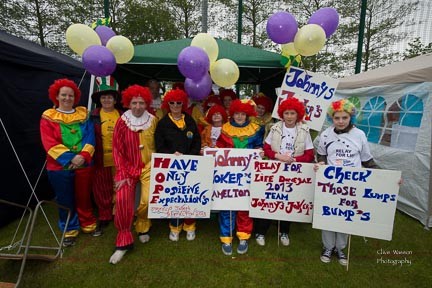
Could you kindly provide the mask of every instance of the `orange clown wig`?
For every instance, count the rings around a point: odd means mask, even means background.
[[[219,95],[220,97],[220,99],[223,103],[223,99],[228,96],[229,98],[230,96],[231,100],[233,100],[237,99],[237,96],[235,92],[231,89],[225,89],[221,91]]]
[[[252,99],[256,104],[257,105],[262,105],[265,109],[265,113],[270,112],[273,107],[273,102],[271,98],[267,97],[264,93],[260,92],[259,92],[252,97]]]
[[[178,89],[173,89],[169,91],[164,95],[162,105],[161,103],[161,108],[166,110],[169,111],[169,102],[182,102],[182,111],[186,111],[184,110],[188,108],[188,99],[187,95],[185,91],[177,88]]]
[[[142,97],[148,107],[151,105],[152,101],[152,96],[151,92],[148,87],[144,87],[139,85],[134,85],[130,86],[126,89],[122,91],[122,103],[124,107],[129,107],[132,98],[137,97]]]
[[[294,97],[289,97],[281,102],[278,108],[278,114],[281,119],[283,119],[283,113],[287,110],[292,110],[296,111],[297,115],[297,122],[302,121],[305,114],[305,107],[303,103],[296,98]]]
[[[57,108],[59,106],[59,102],[57,99],[58,93],[59,95],[59,90],[63,87],[67,87],[71,88],[74,92],[74,105],[78,104],[80,99],[81,93],[81,92],[78,87],[73,81],[66,78],[61,79],[55,80],[53,84],[51,84],[48,90],[50,99],[54,104]]]
[[[220,113],[223,119],[223,123],[225,123],[226,122],[228,117],[226,112],[224,108],[220,105],[216,104],[208,109],[205,119],[208,123],[212,123],[213,122],[212,119],[213,115],[217,113]]]
[[[240,100],[236,99],[237,100],[232,101],[229,111],[229,113],[231,117],[237,112],[244,112],[249,117],[253,116],[257,116],[257,114],[255,108],[256,104],[252,100],[248,99],[244,99]]]

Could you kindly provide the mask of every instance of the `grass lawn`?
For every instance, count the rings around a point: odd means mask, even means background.
[[[432,280],[432,234],[416,220],[397,211],[392,241],[388,241],[352,236],[349,272],[333,258],[331,263],[325,264],[319,260],[321,249],[321,230],[312,229],[311,224],[292,223],[290,235],[291,244],[287,247],[277,247],[277,227],[273,224],[266,238],[266,247],[260,247],[251,239],[248,254],[238,255],[236,251],[238,240],[234,240],[234,249],[232,257],[223,255],[218,237],[218,228],[216,214],[210,219],[198,221],[197,236],[194,241],[187,241],[183,232],[178,243],[168,240],[168,223],[164,220],[154,220],[151,232],[151,242],[142,245],[136,238],[134,250],[127,253],[121,262],[116,265],[107,263],[113,251],[116,230],[112,223],[101,237],[80,234],[76,245],[66,249],[62,258],[53,262],[45,262],[38,260],[28,260],[20,287],[105,287],[259,287],[430,287]],[[0,264],[0,282],[15,282],[22,262],[1,259]],[[17,226],[17,222],[0,229],[0,246],[8,245]],[[50,240],[48,226],[40,224],[34,238],[36,243]],[[49,218],[55,222],[57,211],[46,209]],[[396,250],[407,254],[396,254]]]

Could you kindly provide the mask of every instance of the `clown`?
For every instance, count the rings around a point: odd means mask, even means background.
[[[251,120],[262,126],[265,126],[273,121],[272,116],[273,103],[272,99],[268,97],[264,94],[262,92],[258,92],[260,93],[255,94],[252,98],[256,105],[257,116]]]
[[[210,124],[205,127],[201,133],[202,145],[202,150],[208,147],[212,148],[216,147],[216,143],[221,133],[222,126],[227,120],[227,115],[224,108],[220,105],[215,105],[210,107],[206,114],[205,121]]]
[[[66,247],[74,245],[80,229],[85,233],[93,233],[96,229],[96,219],[93,213],[91,197],[92,157],[94,152],[95,143],[93,123],[88,118],[87,108],[81,106],[75,107],[79,102],[81,93],[76,84],[71,80],[64,78],[55,81],[49,88],[49,97],[56,107],[44,111],[40,123],[40,130],[42,143],[47,155],[47,162],[46,166],[49,180],[55,193],[57,203],[70,209],[72,215],[66,228],[67,212],[63,210],[59,210],[59,227],[62,231],[66,230],[63,245]]]
[[[215,146],[222,148],[230,148],[253,149],[262,147],[264,130],[261,126],[255,123],[251,122],[250,117],[256,116],[255,103],[252,100],[246,99],[242,100],[233,100],[229,108],[230,120],[222,126],[221,134]],[[226,255],[232,255],[232,236],[234,227],[237,226],[237,236],[240,241],[237,250],[237,254],[245,254],[248,250],[248,240],[250,239],[253,228],[253,220],[249,216],[249,211],[219,211],[220,239],[222,243],[222,252]],[[233,222],[237,225],[232,225]]]
[[[156,152],[178,155],[199,155],[201,147],[201,138],[196,124],[194,120],[189,114],[185,112],[188,106],[188,100],[186,92],[180,89],[175,89],[167,92],[163,98],[162,107],[169,112],[158,122],[155,134],[155,138]],[[195,234],[196,226],[195,219],[184,219],[172,218],[169,224],[170,229],[169,238],[172,241],[178,241],[181,230],[186,231],[186,236],[187,240],[191,241],[195,239]]]
[[[308,126],[302,123],[305,113],[305,109],[304,104],[294,97],[291,97],[281,102],[278,108],[278,115],[283,120],[274,124],[271,128],[269,133],[264,142],[264,151],[266,156],[270,159],[279,161],[290,164],[294,162],[313,162],[314,158],[314,149]],[[271,224],[271,220],[254,218],[256,243],[261,246],[265,246],[265,236]],[[288,246],[290,242],[289,237],[290,222],[286,221],[280,221],[279,237],[283,246]]]
[[[237,95],[236,94],[232,89],[222,89],[219,94],[220,100],[228,113],[229,113],[230,105],[231,105],[232,101],[238,99]]]
[[[91,114],[91,118],[94,124],[96,143],[94,159],[95,159],[95,168],[92,186],[95,203],[98,207],[99,223],[94,235],[96,236],[103,234],[103,228],[107,226],[113,219],[113,198],[114,194],[113,187],[114,163],[112,153],[112,141],[115,123],[122,113],[120,94],[118,91],[118,82],[111,76],[105,77],[96,77],[97,89],[92,96],[92,100],[96,107]]]
[[[141,191],[140,204],[136,211],[137,218],[135,224],[135,229],[138,234],[139,242],[146,243],[150,240],[149,231],[151,226],[151,222],[148,218],[148,209],[150,182],[151,154],[155,152],[154,137],[157,122],[157,118],[147,111],[147,107],[151,107],[152,98],[150,90],[146,87],[138,85],[133,85],[122,91],[122,100],[123,106],[130,108],[119,119],[115,125],[113,139],[113,154],[116,170],[114,187],[116,191],[116,209],[114,223],[118,231],[116,239],[116,246],[114,254],[110,258],[109,262],[113,264],[119,263],[125,253],[133,248],[134,241],[131,228],[134,219],[135,205],[135,188],[138,181],[141,185]]]

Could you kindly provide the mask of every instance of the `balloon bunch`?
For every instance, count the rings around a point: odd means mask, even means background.
[[[131,41],[127,38],[120,35],[116,35],[112,29],[106,26],[97,26],[94,30],[88,26],[83,24],[71,24],[66,31],[66,41],[70,48],[76,53],[82,57],[82,62],[85,69],[91,74],[100,77],[111,75],[115,71],[117,63],[121,64],[129,62],[132,58],[134,54],[134,47]]]
[[[235,84],[239,77],[239,70],[237,64],[231,60],[225,58],[217,60],[219,49],[217,42],[209,33],[199,33],[192,39],[191,44],[180,52],[177,59],[178,68],[181,74],[186,78],[184,83],[185,89],[191,99],[196,100],[201,100],[206,98],[210,93],[212,85],[212,80],[216,84],[222,87],[229,87]]]
[[[301,56],[311,56],[317,54],[324,46],[326,41],[337,29],[339,22],[339,16],[335,8],[328,7],[324,7],[313,13],[308,22],[308,24],[298,29],[298,25],[294,17],[289,13],[284,11],[275,13],[269,17],[266,27],[267,34],[272,41],[282,45],[282,54],[286,59],[283,63],[286,67],[292,65],[298,65],[301,61]]]

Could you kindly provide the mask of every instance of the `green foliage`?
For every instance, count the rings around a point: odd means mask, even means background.
[[[416,38],[410,42],[408,44],[409,47],[405,50],[404,55],[404,59],[407,59],[415,57],[423,54],[432,53],[432,42],[424,46],[419,37]]]
[[[182,35],[176,26],[174,17],[167,10],[163,1],[156,2],[154,1],[143,2],[135,0],[126,0],[126,6],[130,12],[125,14],[123,21],[119,22],[116,26],[120,33],[131,40],[136,45],[176,39]]]

